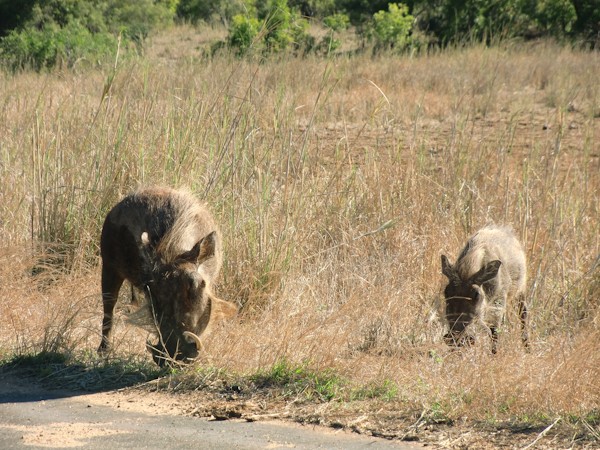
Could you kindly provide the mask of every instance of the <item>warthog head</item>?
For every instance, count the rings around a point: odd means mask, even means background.
[[[486,296],[482,286],[496,277],[502,262],[498,260],[491,261],[486,264],[478,271],[466,279],[461,278],[459,272],[450,263],[446,255],[441,255],[442,273],[447,277],[449,281],[444,291],[446,311],[446,317],[450,331],[443,338],[448,345],[454,346],[473,345],[474,337],[468,333],[468,326],[479,316],[486,302]]]
[[[192,249],[180,255],[170,263],[155,262],[155,266],[152,271],[153,279],[144,286],[159,337],[158,343],[146,345],[157,364],[162,366],[169,358],[187,363],[197,357],[201,346],[200,336],[205,331],[211,320],[218,317],[231,316],[237,312],[237,308],[232,304],[215,297],[211,290],[209,277],[205,276],[203,266],[215,254],[215,233],[212,232],[195,244]],[[147,245],[147,236],[142,235],[142,242]]]

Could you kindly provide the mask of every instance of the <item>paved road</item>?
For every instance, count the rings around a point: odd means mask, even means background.
[[[351,434],[343,431],[336,432],[323,429],[276,422],[213,421],[191,417],[168,414],[150,414],[113,405],[103,405],[93,401],[91,396],[70,392],[47,390],[25,382],[0,375],[0,417],[0,449],[27,448],[145,449],[282,449],[286,448],[307,449],[391,449],[414,450],[422,447]]]

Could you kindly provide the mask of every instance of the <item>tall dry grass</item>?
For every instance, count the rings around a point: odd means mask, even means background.
[[[600,277],[597,258],[600,253],[600,55],[541,44],[527,47],[452,49],[415,57],[342,57],[330,60],[285,58],[269,61],[243,61],[223,56],[211,60],[149,51],[146,58],[119,61],[105,70],[0,75],[0,309],[2,354],[52,348],[94,352],[100,338],[99,235],[104,214],[124,194],[141,183],[188,186],[209,204],[222,224],[226,259],[219,287],[219,295],[242,305],[241,315],[208,336],[203,363],[242,373],[268,368],[282,359],[316,369],[332,369],[358,385],[387,381],[397,386],[399,407],[481,419],[566,415],[584,416],[600,407]],[[528,255],[531,352],[526,355],[520,347],[514,308],[510,308],[506,330],[500,337],[499,354],[491,357],[484,338],[474,349],[452,353],[442,343],[440,253],[455,256],[469,234],[489,222],[512,224],[524,244]],[[121,322],[117,331],[120,352],[143,352],[142,334]]]

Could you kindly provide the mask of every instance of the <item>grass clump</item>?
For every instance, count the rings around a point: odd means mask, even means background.
[[[356,400],[373,399],[380,399],[387,401],[395,400],[399,394],[399,387],[392,381],[387,379],[380,382],[376,382],[353,389],[350,393],[350,401]]]
[[[271,369],[258,371],[257,373],[249,376],[249,380],[259,389],[282,389],[284,397],[302,397],[307,400],[330,401],[339,398],[346,382],[339,377],[332,369],[316,370],[310,370],[306,364],[294,365],[283,359],[274,364]]]

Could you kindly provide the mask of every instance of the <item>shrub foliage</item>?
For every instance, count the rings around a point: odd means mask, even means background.
[[[408,13],[408,7],[402,4],[390,3],[388,6],[388,11],[382,11],[376,12],[373,16],[371,35],[376,40],[376,48],[390,49],[399,48],[404,48],[408,43],[414,17]]]
[[[116,51],[118,36],[134,43],[140,48],[144,40],[151,31],[172,23],[176,8],[176,0],[35,0],[25,1],[16,9],[12,0],[0,0],[0,58],[6,67],[12,70],[31,68],[38,70],[64,64],[71,66],[81,62],[94,63]]]

